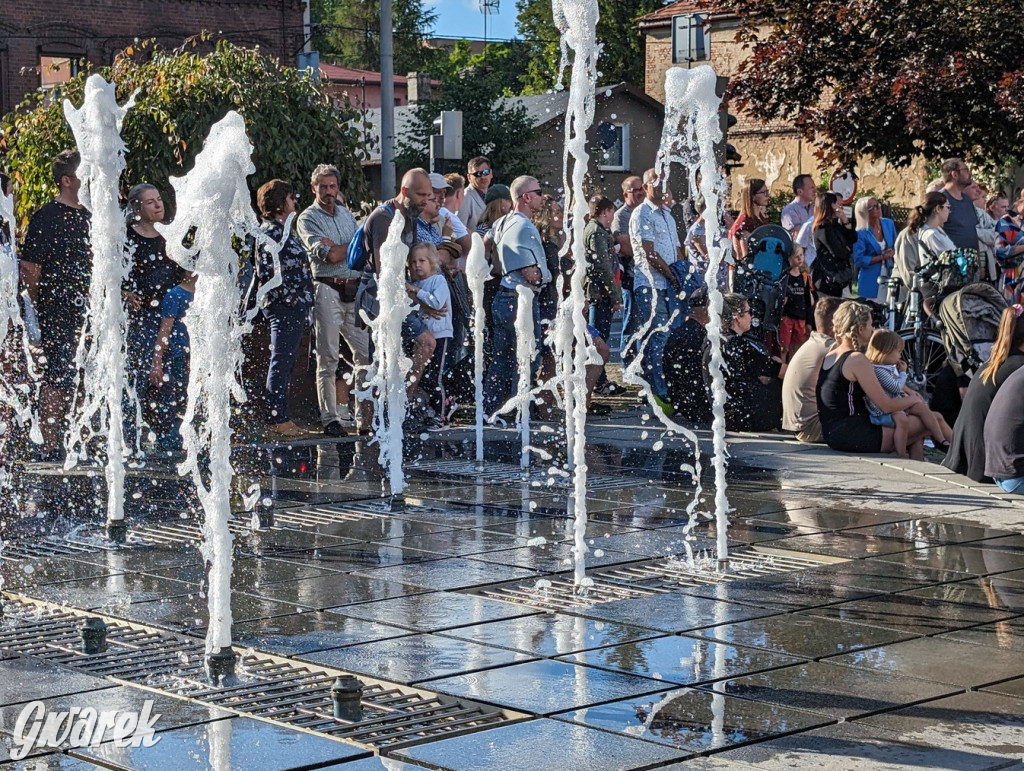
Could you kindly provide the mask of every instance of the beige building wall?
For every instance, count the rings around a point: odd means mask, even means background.
[[[785,120],[759,121],[744,113],[732,109],[738,123],[729,131],[729,140],[742,156],[743,165],[732,170],[730,177],[730,205],[738,209],[743,183],[750,178],[764,178],[774,193],[791,189],[791,179],[798,174],[809,173],[817,180],[828,178],[837,166],[822,167],[815,153],[816,147],[802,138]],[[864,157],[856,165],[860,191],[869,190],[886,197],[898,206],[913,206],[920,200],[928,181],[924,163],[922,159],[905,168],[895,168],[883,160]],[[653,97],[663,102],[665,73],[672,65],[671,26],[667,25],[646,29],[646,52],[645,91]],[[732,77],[748,53],[735,39],[736,22],[715,20],[711,29],[711,62],[697,62],[691,65],[710,64],[719,76]]]

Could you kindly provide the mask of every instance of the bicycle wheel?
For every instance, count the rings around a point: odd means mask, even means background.
[[[940,371],[946,364],[948,357],[945,346],[940,336],[934,333],[926,332],[921,339],[919,352],[919,342],[912,329],[898,332],[904,342],[903,359],[908,364],[908,385],[918,390],[929,403],[935,387],[935,381]],[[920,372],[913,371],[915,358],[920,364]],[[919,353],[919,357],[915,357],[915,351]]]

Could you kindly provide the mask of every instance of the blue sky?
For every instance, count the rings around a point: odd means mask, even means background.
[[[484,19],[479,9],[479,0],[426,0],[426,3],[432,6],[439,17],[433,31],[437,37],[472,38],[484,38]],[[516,11],[515,0],[499,0],[500,4],[498,14],[489,16],[487,20],[487,36],[488,40],[507,39],[518,37],[515,27]]]

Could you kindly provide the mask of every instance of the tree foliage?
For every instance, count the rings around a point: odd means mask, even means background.
[[[211,126],[233,108],[243,115],[253,150],[255,173],[247,180],[252,191],[271,178],[287,179],[300,190],[306,187],[310,172],[318,163],[331,162],[342,171],[344,192],[352,202],[370,197],[359,162],[360,136],[353,123],[358,113],[344,105],[339,107],[304,73],[277,64],[253,49],[243,49],[221,40],[213,52],[201,56],[193,50],[151,51],[149,42],[129,50],[113,65],[98,72],[115,85],[118,101],[122,103],[137,89],[136,105],[125,116],[122,135],[129,150],[122,182],[124,190],[143,180],[158,185],[173,212],[173,193],[167,178],[188,172]],[[62,101],[68,97],[77,107],[82,101],[86,71],[54,91],[34,94],[0,123],[0,149],[16,185],[20,226],[26,225],[29,215],[53,197],[56,191],[50,175],[50,163],[57,153],[74,145],[73,137],[63,115]]]
[[[316,32],[312,41],[326,61],[342,66],[380,72],[379,0],[312,0],[311,17]],[[393,0],[392,7],[395,73],[401,75],[414,71],[432,71],[441,64],[445,52],[423,46],[423,42],[433,29],[438,15],[420,0]]]
[[[664,4],[663,0],[598,0],[600,18],[597,27],[597,40],[603,47],[598,61],[599,83],[627,82],[635,85],[644,83],[645,47],[643,36],[635,26],[635,19],[659,8]],[[551,0],[516,0],[518,30],[532,48],[529,65],[519,78],[527,93],[542,93],[552,88],[558,75],[561,54],[558,31],[553,21]]]
[[[980,164],[1019,153],[1024,134],[1024,49],[1018,36],[1006,33],[1002,21],[1019,17],[1020,0],[946,0],[940,3],[923,3],[918,0],[817,0],[714,0],[714,10],[736,15],[744,21],[739,34],[751,51],[730,87],[740,106],[760,119],[788,119],[821,148],[822,162],[850,163],[859,156],[872,155],[902,166],[921,154],[928,158],[959,156]]]
[[[505,82],[501,69],[470,68],[448,77],[436,99],[416,105],[412,128],[397,141],[396,161],[398,168],[426,167],[429,159],[429,137],[434,133],[433,121],[442,110],[461,110],[463,115],[463,156],[458,170],[464,170],[468,159],[481,155],[488,156],[501,179],[507,181],[529,171],[533,155],[534,128],[523,107],[501,103]]]

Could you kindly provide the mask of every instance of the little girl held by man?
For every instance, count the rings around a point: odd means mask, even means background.
[[[449,368],[454,349],[452,345],[453,331],[452,299],[447,280],[441,272],[437,250],[433,244],[419,241],[411,247],[407,260],[408,281],[406,289],[410,298],[421,307],[425,324],[436,340],[436,346],[431,359],[424,371],[421,385],[438,417],[438,425],[431,425],[430,428],[442,428],[446,423],[446,398],[444,376]]]
[[[865,397],[872,425],[894,428],[895,455],[908,458],[907,443],[909,428],[909,414],[918,417],[929,432],[937,448],[946,449],[952,437],[952,430],[939,413],[931,411],[926,403],[921,401],[904,411],[885,413],[869,399]],[[900,399],[907,391],[907,366],[901,357],[904,347],[904,341],[897,333],[887,330],[876,330],[871,338],[865,355],[872,363],[879,383],[888,396]]]

